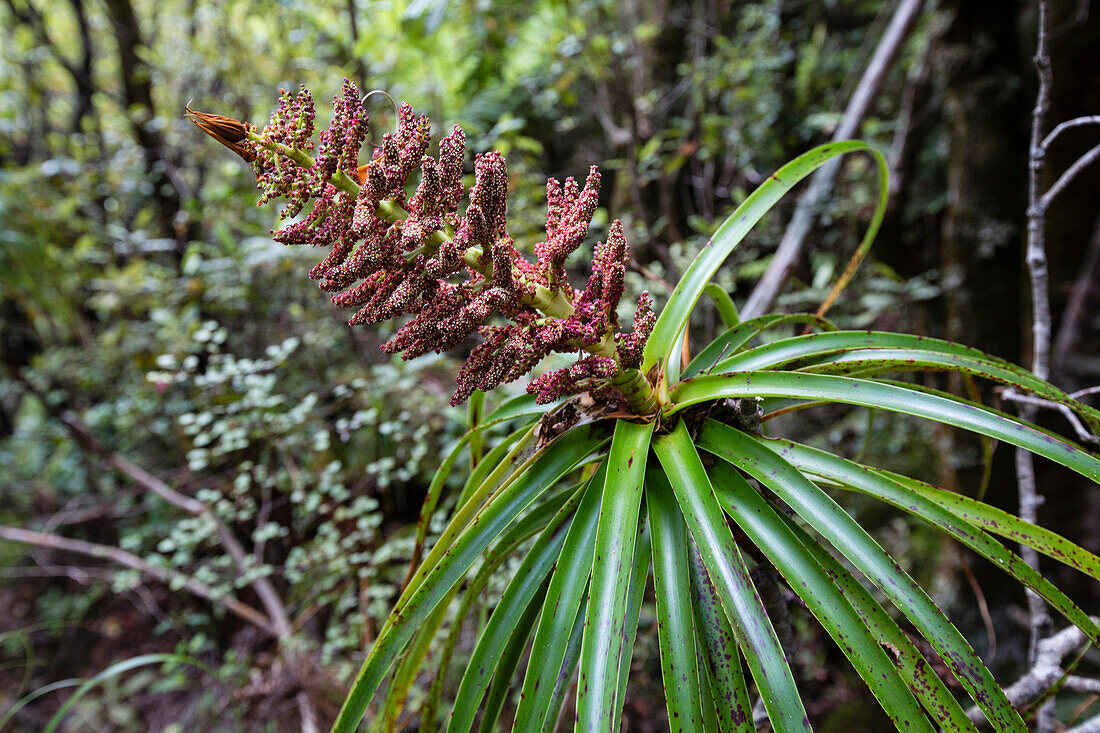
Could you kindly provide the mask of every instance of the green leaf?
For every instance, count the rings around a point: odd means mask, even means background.
[[[558,557],[566,536],[566,529],[560,525],[571,513],[572,507],[560,520],[542,533],[521,564],[493,612],[486,627],[480,634],[461,681],[447,731],[468,731],[472,725],[493,673],[507,643],[525,616],[529,615],[527,609]],[[523,629],[526,637],[534,620],[533,616]],[[461,624],[464,619],[460,618],[455,622]]]
[[[43,733],[54,733],[76,703],[94,688],[128,671],[144,666],[169,663],[184,664],[199,668],[213,675],[214,671],[202,662],[184,655],[167,653],[154,653],[141,655],[115,663],[91,678],[82,682],[52,717],[43,729]]]
[[[733,374],[698,377],[678,384],[672,391],[673,411],[678,411],[696,403],[728,397],[787,397],[799,399],[818,399],[879,408],[926,418],[965,429],[1013,444],[1062,464],[1095,481],[1100,480],[1100,461],[1069,443],[976,406],[959,401],[875,381],[846,377],[789,372],[740,372]]]
[[[580,501],[583,493],[575,486],[561,492],[538,505],[510,527],[494,545],[475,575],[466,588],[440,657],[437,673],[433,681],[427,701],[421,713],[421,719],[431,729],[436,725],[443,687],[454,651],[462,634],[463,620],[470,616],[475,605],[497,569],[528,539],[552,524],[555,528],[567,518]]]
[[[965,545],[1043,597],[1049,604],[1082,630],[1095,643],[1100,644],[1100,631],[1087,614],[1055,586],[1021,559],[979,528],[960,521],[955,515],[902,484],[887,478],[869,468],[813,448],[779,440],[758,439],[760,444],[778,454],[804,472],[824,477],[893,505],[935,526]]]
[[[1034,549],[1047,556],[1094,578],[1100,581],[1100,558],[1069,540],[1045,528],[1025,521],[1007,512],[967,496],[948,491],[895,473],[879,470],[874,471],[900,484],[940,506],[968,524]]]
[[[506,482],[479,508],[478,493],[457,510],[451,522],[399,600],[363,664],[333,728],[335,733],[352,733],[358,726],[374,693],[397,655],[428,615],[462,578],[489,543],[535,499],[605,442],[602,431],[597,425],[586,425],[565,433],[526,461],[516,470],[517,478]]]
[[[697,636],[703,654],[701,662],[706,672],[715,702],[719,729],[724,733],[755,733],[750,701],[735,636],[694,541],[690,542],[693,608],[695,612]],[[659,479],[667,481],[662,472]]]
[[[696,731],[702,729],[702,713],[700,706],[698,666],[691,598],[687,531],[671,489],[664,480],[653,480],[650,473],[646,479],[645,493],[653,544],[653,570],[662,674],[671,731]]]
[[[938,721],[943,730],[977,732],[976,728],[952,694],[908,636],[854,576],[816,540],[781,511],[779,516],[835,582],[880,644],[890,653],[898,670],[933,718]]]
[[[764,447],[747,434],[708,419],[698,437],[700,447],[738,466],[775,493],[813,528],[849,559],[856,568],[879,587],[929,641],[997,730],[1026,732],[1026,727],[989,671],[963,637],[921,588],[850,516],[816,485],[781,457]]]
[[[492,449],[478,465],[469,474],[455,506],[462,509],[476,492],[482,500],[505,479],[513,475],[515,467],[523,461],[530,447],[537,442],[536,424],[532,424],[518,429]]]
[[[800,336],[776,341],[723,359],[710,373],[717,374],[735,371],[749,371],[772,369],[798,361],[812,360],[799,365],[798,370],[818,373],[855,370],[870,374],[872,369],[877,373],[931,369],[962,372],[1015,387],[1067,406],[1092,419],[1100,418],[1100,412],[1080,402],[1021,367],[963,345],[927,337],[885,332],[839,331]]]
[[[607,460],[606,480],[603,489],[593,560],[591,586],[581,658],[580,679],[577,703],[577,725],[584,730],[601,730],[614,728],[619,720],[621,700],[616,699],[618,674],[623,648],[623,632],[627,609],[629,585],[633,567],[634,551],[648,448],[655,423],[635,423],[618,419]]]
[[[623,627],[623,647],[620,657],[616,695],[616,709],[621,709],[624,701],[643,599],[650,571],[652,543],[647,517],[643,516],[638,529],[634,552],[633,569],[630,580],[626,610]]]
[[[767,557],[843,652],[899,730],[909,728],[933,732],[914,696],[900,676],[894,664],[868,630],[857,613],[811,553],[740,473],[727,463],[719,462],[710,469],[710,475],[720,504],[746,535]]]
[[[487,419],[476,428],[467,431],[446,456],[434,475],[421,508],[418,518],[413,553],[406,585],[419,564],[431,521],[448,478],[455,464],[460,457],[465,445],[470,441],[471,437],[492,424],[491,420]],[[483,472],[498,465],[513,443],[533,431],[533,426],[527,426],[515,431],[498,445],[478,466]]]
[[[673,430],[654,442],[654,449],[676,497],[688,527],[740,646],[744,652],[773,726],[779,733],[810,730],[809,723],[785,655],[758,593],[752,583],[739,549],[728,527],[705,470],[683,422],[679,421]]]
[[[738,353],[755,337],[766,330],[796,323],[815,326],[824,331],[834,331],[838,328],[829,321],[810,314],[772,314],[758,317],[735,326],[722,333],[696,355],[682,376],[685,380],[704,372],[711,373],[723,359]]]
[[[646,374],[656,365],[662,373],[666,368],[676,339],[686,326],[691,312],[707,284],[724,261],[750,230],[774,205],[792,187],[831,159],[850,152],[866,151],[875,157],[880,173],[880,199],[875,214],[860,246],[861,251],[873,240],[884,212],[886,188],[883,178],[887,170],[885,159],[878,151],[859,140],[829,143],[812,149],[782,167],[760,186],[727,218],[700,252],[680,281],[662,312],[645,347],[641,371]]]
[[[606,460],[584,490],[581,502],[569,529],[547,592],[537,629],[516,715],[515,731],[530,733],[540,730],[548,715],[553,712],[551,701],[559,674],[562,670],[575,620],[583,626],[584,614],[579,610],[584,599],[591,571],[602,489],[605,482]]]
[[[556,723],[559,717],[580,657],[585,623],[585,610],[583,607],[575,619],[569,637],[563,661],[554,683],[548,706],[549,714],[545,717],[540,733],[553,733],[557,727]],[[587,596],[583,599],[584,607],[587,608]]]
[[[740,323],[740,316],[736,307],[730,295],[723,289],[714,283],[709,283],[704,287],[704,292],[711,300],[715,306],[724,325],[728,328],[734,327]]]
[[[479,728],[480,733],[491,733],[495,730],[516,670],[520,662],[529,639],[534,629],[550,579],[548,576],[537,591],[510,635],[497,663],[492,682]]]

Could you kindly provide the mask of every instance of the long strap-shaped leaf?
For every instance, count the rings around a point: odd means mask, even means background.
[[[688,537],[685,525],[671,489],[659,470],[647,474],[645,491],[653,544],[653,571],[662,675],[671,731],[702,731],[702,711],[700,707],[698,663],[695,645],[695,633],[691,599]]]
[[[585,731],[608,731],[616,729],[620,710],[616,695],[619,666],[623,649],[623,636],[646,462],[654,423],[640,424],[618,419],[608,457],[592,566],[592,576],[584,639],[582,645],[580,676],[577,706],[577,727]]]
[[[418,518],[413,553],[406,581],[410,580],[420,562],[430,525],[430,520],[436,509],[446,483],[455,465],[462,454],[466,444],[492,424],[508,418],[506,417],[494,422],[487,419],[465,433],[446,455],[434,475],[428,489]],[[490,455],[480,462],[479,469],[489,461],[491,467],[495,467],[508,449],[501,446],[510,445],[534,427],[529,425],[517,430],[493,450],[502,450],[499,456]]]
[[[810,726],[791,671],[773,626],[749,575],[743,559],[725,519],[706,472],[684,424],[681,420],[672,431],[654,442],[654,450],[674,492],[692,537],[703,559],[706,569],[749,665],[774,729],[780,733],[810,730]]]
[[[754,191],[723,223],[696,257],[680,281],[658,319],[644,350],[641,371],[646,374],[655,365],[664,366],[706,285],[729,255],[751,229],[785,193],[819,167],[832,159],[849,152],[866,151],[874,156],[879,172],[879,199],[876,211],[858,250],[864,251],[877,232],[885,210],[888,169],[884,156],[865,143],[857,141],[844,141],[825,144],[810,150],[779,169]]]
[[[894,664],[868,630],[852,606],[808,550],[742,475],[727,463],[719,462],[709,471],[719,502],[751,541],[764,553],[837,644],[880,703],[899,731],[908,730],[933,731],[913,694],[899,674]]]
[[[837,331],[795,337],[772,342],[723,359],[710,373],[715,374],[776,368],[789,363],[814,358],[812,364],[803,368],[817,373],[834,368],[858,369],[869,367],[899,371],[933,368],[966,372],[1031,392],[1076,410],[1091,420],[1100,419],[1100,412],[1080,402],[1021,367],[976,349],[951,342],[920,336],[887,332]]]
[[[435,546],[398,602],[375,642],[344,702],[333,729],[339,733],[352,733],[359,724],[375,691],[401,649],[414,633],[417,627],[465,574],[476,559],[499,533],[530,503],[604,442],[602,432],[597,426],[583,426],[563,435],[525,463],[526,468],[518,478],[508,483],[489,499],[473,517],[463,516],[476,503],[472,500],[458,510],[451,522],[463,528],[456,536],[448,537],[448,532]]]
[[[812,554],[815,559],[834,581],[863,620],[869,630],[883,647],[889,651],[898,670],[930,714],[945,731],[968,731],[976,733],[977,729],[958,702],[908,636],[854,576],[814,538],[780,511],[779,516]]]
[[[761,445],[747,434],[708,419],[698,438],[700,447],[737,465],[774,492],[813,528],[849,559],[855,567],[879,587],[929,641],[985,714],[996,730],[1026,733],[1027,728],[989,671],[961,634],[914,580],[838,505],[822,490],[784,459]]]
[[[514,729],[519,733],[533,733],[540,730],[548,715],[552,714],[551,700],[566,654],[573,626],[584,598],[592,568],[592,561],[602,490],[605,481],[606,459],[586,488],[566,538],[543,605],[517,710]],[[579,619],[583,627],[583,613]]]
[[[1046,528],[1025,521],[1007,512],[967,496],[948,491],[914,479],[887,471],[874,470],[879,474],[906,487],[910,490],[925,497],[972,526],[980,527],[990,533],[1030,547],[1047,556],[1094,578],[1100,581],[1100,557]]]
[[[931,419],[1007,442],[1062,464],[1095,481],[1100,481],[1100,461],[1074,445],[976,406],[910,389],[868,380],[828,375],[768,371],[699,377],[679,384],[672,392],[675,412],[697,403],[727,397],[787,397],[803,399],[820,399],[883,409]]]
[[[558,729],[557,722],[564,713],[562,709],[580,658],[585,622],[585,611],[583,607],[581,612],[577,614],[568,638],[568,642],[562,664],[554,681],[548,707],[549,712],[546,716],[541,728],[541,733],[552,733]],[[587,596],[583,600],[583,606],[587,608]]]
[[[461,681],[447,730],[457,732],[470,730],[499,659],[509,639],[527,612],[528,606],[557,559],[565,540],[567,530],[559,524],[543,532],[520,565],[492,614],[485,628],[480,634]]]
[[[886,502],[932,524],[967,546],[1043,597],[1048,603],[1081,629],[1095,643],[1100,644],[1100,631],[1085,612],[1048,580],[980,528],[967,523],[922,495],[866,467],[819,450],[786,441],[755,438],[760,444],[782,456],[802,471],[826,478]]]
[[[792,324],[804,324],[814,326],[825,331],[836,331],[837,327],[829,321],[811,314],[796,313],[792,314],[774,314],[757,317],[731,327],[717,337],[696,355],[683,374],[684,379],[690,378],[702,373],[711,373],[716,370],[720,371],[719,364],[724,360],[738,353],[756,336],[766,330]],[[708,288],[715,284],[709,283]]]
[[[426,702],[421,712],[422,724],[434,730],[442,696],[442,690],[455,649],[461,636],[464,625],[461,621],[469,617],[474,606],[493,575],[522,543],[554,522],[556,527],[575,509],[581,497],[580,487],[574,486],[546,499],[510,527],[487,553],[485,559],[463,593],[462,599],[455,617],[459,622],[453,623],[439,659],[439,670],[434,679]]]
[[[624,703],[642,605],[651,567],[651,535],[647,518],[643,516],[639,525],[635,544],[633,565],[628,593],[625,617],[623,627],[623,645],[620,659],[616,692],[616,709],[621,710]]]
[[[696,545],[690,541],[693,605],[696,617],[697,638],[703,654],[701,662],[711,687],[718,720],[718,728],[724,733],[755,733],[749,697],[736,638]]]
[[[485,707],[479,728],[479,733],[491,733],[498,729],[502,710],[528,641],[534,630],[550,579],[547,577],[537,591],[513,629],[497,663],[492,683],[486,701]]]

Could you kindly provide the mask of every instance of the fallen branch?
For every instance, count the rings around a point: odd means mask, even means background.
[[[823,165],[814,175],[808,187],[798,202],[791,220],[768,268],[755,287],[741,311],[743,321],[756,317],[770,309],[802,250],[806,238],[840,166],[839,158]],[[834,142],[853,138],[867,112],[922,5],[924,0],[901,0],[832,137]]]
[[[64,412],[58,418],[66,427],[80,445],[145,489],[184,511],[212,522],[226,551],[242,571],[248,568],[247,553],[230,528],[201,501],[177,492],[160,479],[123,456],[109,450],[98,441],[84,424],[72,412]],[[279,639],[287,639],[293,634],[287,613],[274,587],[266,577],[252,579],[250,585],[257,594]]]
[[[99,441],[75,414],[69,411],[50,410],[50,414],[64,425],[79,447],[129,478],[140,487],[149,491],[171,504],[193,515],[211,521],[225,550],[243,573],[249,568],[247,553],[231,529],[203,502],[172,489],[168,484],[123,456],[110,450]],[[266,614],[268,627],[281,643],[289,641],[294,633],[287,611],[277,591],[267,578],[261,576],[250,579],[249,585],[257,595]],[[307,693],[303,690],[296,695],[302,733],[318,733],[316,711]],[[26,389],[37,396],[48,409],[51,403],[45,399],[40,390],[17,371],[15,377]],[[299,661],[297,653],[283,649],[293,657],[286,660],[294,668]]]
[[[275,631],[269,619],[255,609],[232,596],[220,593],[208,585],[178,571],[153,565],[138,556],[113,546],[66,538],[51,534],[0,525],[0,539],[51,549],[71,552],[107,560],[138,571],[164,583],[179,582],[182,588],[197,596],[223,607],[231,613],[266,632],[275,635]]]

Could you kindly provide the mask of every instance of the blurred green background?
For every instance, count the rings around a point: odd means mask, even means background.
[[[281,88],[310,87],[322,124],[345,76],[431,115],[436,133],[463,124],[473,151],[504,151],[511,174],[510,233],[523,247],[538,241],[544,219],[544,182],[601,166],[605,181],[592,243],[615,217],[624,221],[638,266],[628,289],[662,295],[724,216],[779,164],[830,137],[897,4],[893,1],[427,0],[268,1],[2,0],[0,9],[0,524],[110,546],[255,605],[251,580],[268,577],[294,621],[296,664],[273,652],[273,639],[174,582],[164,583],[87,555],[0,540],[0,716],[23,695],[59,680],[93,675],[117,661],[150,652],[177,652],[203,661],[212,671],[153,666],[111,680],[81,700],[67,724],[71,730],[298,730],[297,695],[308,694],[326,726],[404,577],[421,498],[442,455],[464,431],[465,410],[447,407],[457,363],[451,355],[401,362],[377,351],[388,331],[351,330],[305,275],[318,253],[274,245],[275,208],[259,209],[249,169],[182,118],[185,105],[263,124]],[[1028,131],[1034,94],[1035,3],[1011,0],[928,1],[892,65],[858,133],[889,154],[894,176],[888,217],[872,255],[832,314],[847,326],[921,332],[962,341],[1026,365],[1030,326],[1023,256]],[[1100,173],[1087,171],[1047,215],[1056,331],[1054,382],[1068,390],[1100,383],[1100,237],[1094,234]],[[867,512],[867,524],[969,629],[997,672],[1010,677],[1024,660],[1023,595],[980,568],[964,571],[966,554],[889,515]],[[899,420],[852,410],[810,418],[789,428],[959,490],[975,491],[983,471],[979,446]],[[858,241],[875,201],[867,160],[846,163],[777,308],[815,309]],[[1100,110],[1100,14],[1086,2],[1055,2],[1053,121]],[[818,628],[800,624],[796,660],[812,716],[827,730],[860,723],[870,705]],[[644,613],[625,719],[629,730],[663,730],[656,645]],[[1100,550],[1100,498],[1075,484],[1061,484],[1042,520],[1093,551]],[[793,198],[757,229],[720,276],[740,304],[766,267],[793,205]],[[244,566],[226,555],[213,522],[181,512],[132,480],[118,463],[126,460],[209,507],[249,551]],[[44,694],[11,717],[13,730],[40,730],[69,692]],[[1095,132],[1069,132],[1050,152],[1051,177],[1094,143]],[[1013,507],[1011,455],[1002,449],[993,468],[992,501]],[[393,126],[393,109],[379,94],[369,99],[374,141]],[[1077,599],[1100,598],[1069,576],[1056,581]],[[415,729],[417,698],[402,724]],[[718,323],[705,313],[700,336]]]

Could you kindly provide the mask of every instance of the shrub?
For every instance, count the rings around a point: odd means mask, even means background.
[[[346,81],[331,126],[313,142],[313,104],[307,91],[287,95],[262,131],[230,118],[191,112],[194,122],[253,164],[264,198],[287,197],[283,218],[306,215],[275,234],[282,243],[331,245],[329,254],[310,273],[340,306],[357,308],[352,325],[411,316],[382,349],[409,357],[456,348],[476,331],[482,336],[459,375],[454,403],[473,396],[473,425],[436,474],[421,517],[433,515],[449,472],[467,444],[491,425],[513,420],[521,426],[474,467],[437,542],[413,570],[344,703],[334,729],[354,731],[388,676],[376,723],[391,728],[454,599],[462,598],[433,687],[421,714],[424,728],[437,725],[444,679],[462,622],[493,573],[520,546],[527,552],[478,636],[447,720],[448,731],[469,729],[482,709],[482,730],[498,720],[528,643],[531,649],[514,719],[519,731],[552,727],[575,671],[577,728],[616,730],[643,593],[652,571],[666,702],[673,730],[753,730],[749,685],[754,684],[775,730],[807,730],[808,718],[768,609],[753,583],[746,551],[773,567],[828,632],[899,729],[975,729],[958,700],[880,601],[859,580],[860,574],[912,625],[997,730],[1026,731],[1026,726],[981,659],[928,595],[830,495],[843,490],[864,493],[930,523],[1036,592],[1095,643],[1100,629],[1073,601],[994,538],[1012,539],[1099,579],[1100,560],[1078,546],[984,503],[764,432],[772,417],[833,402],[920,417],[1021,447],[1098,481],[1100,460],[1062,438],[973,401],[886,377],[898,373],[937,369],[1006,384],[1069,407],[1095,429],[1100,414],[1017,366],[955,343],[901,334],[839,330],[821,314],[770,315],[741,322],[728,295],[708,283],[739,241],[785,192],[828,160],[850,152],[869,152],[879,165],[880,204],[852,266],[858,263],[878,228],[885,199],[885,163],[879,153],[854,140],[817,147],[778,170],[733,213],[696,257],[657,318],[642,295],[630,330],[621,329],[617,314],[628,248],[617,222],[596,250],[586,287],[570,286],[563,262],[583,242],[598,196],[599,174],[593,167],[585,184],[549,182],[546,236],[531,263],[516,250],[506,230],[507,168],[499,153],[480,154],[468,203],[460,214],[464,136],[457,126],[429,158],[429,122],[403,105],[397,129],[359,165],[367,128],[358,91]],[[583,352],[573,366],[535,376],[528,392],[481,417],[481,392],[525,375],[552,352]],[[714,299],[728,328],[690,360],[685,337],[692,311],[704,293]],[[804,335],[768,340],[764,335],[791,324],[806,324]]]

